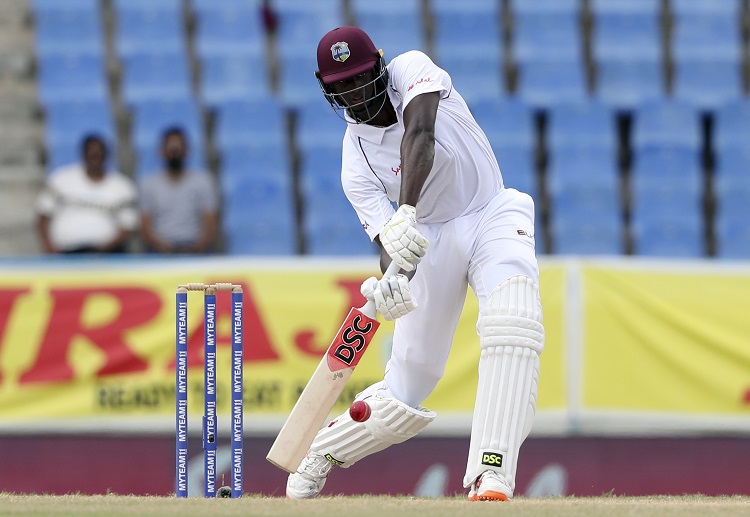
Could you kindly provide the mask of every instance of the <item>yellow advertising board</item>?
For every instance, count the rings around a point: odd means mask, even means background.
[[[750,272],[713,269],[652,269],[627,267],[588,265],[583,269],[584,289],[584,380],[583,407],[589,409],[656,411],[663,413],[750,415]]]
[[[138,415],[171,415],[174,411],[175,288],[179,283],[229,281],[243,285],[245,294],[245,402],[249,415],[271,415],[288,413],[351,306],[361,306],[360,283],[375,272],[367,267],[273,267],[233,266],[216,261],[175,270],[161,264],[97,268],[95,263],[86,268],[22,269],[0,274],[0,415],[5,419],[25,419]],[[446,376],[426,403],[440,411],[471,413],[474,401],[479,351],[476,333],[477,303],[471,291],[456,336]],[[393,324],[384,321],[341,397],[339,408],[346,407],[356,393],[381,378],[391,344]],[[202,400],[203,299],[201,293],[190,293],[188,316],[191,413],[200,413]],[[230,317],[228,292],[217,293],[218,392],[221,411],[228,408],[229,371]],[[559,406],[562,380],[555,372],[560,369],[552,366],[547,379],[541,383],[542,397]],[[549,325],[560,325],[560,294],[553,291],[563,272],[550,272]],[[547,353],[559,360],[560,350]]]
[[[94,261],[75,266],[0,269],[0,418],[6,421],[122,416],[165,417],[174,416],[175,287],[182,283],[227,281],[242,284],[245,294],[245,399],[248,416],[282,417],[288,413],[351,306],[364,304],[358,289],[363,279],[376,273],[367,262],[314,262],[292,259],[276,263],[215,259],[174,261],[134,260],[100,266]],[[750,346],[750,319],[746,315],[750,290],[750,272],[727,273],[714,268],[682,269],[620,267],[617,262],[542,262],[541,289],[547,342],[541,361],[538,409],[563,416],[574,406],[576,418],[601,410],[695,414],[750,415]],[[473,410],[479,352],[476,330],[477,302],[470,290],[444,377],[424,404],[440,413],[467,415]],[[384,321],[342,395],[337,410],[345,408],[356,393],[381,378],[391,345],[393,324]],[[199,414],[202,402],[203,301],[200,293],[189,293],[190,412]],[[228,411],[230,323],[229,292],[217,293],[218,388],[219,411]]]

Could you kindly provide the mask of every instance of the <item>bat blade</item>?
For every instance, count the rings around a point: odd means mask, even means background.
[[[352,308],[300,396],[266,457],[269,462],[290,473],[295,472],[307,452],[317,433],[327,418],[364,352],[371,341],[379,325],[374,313],[370,316],[365,313],[373,310],[366,306],[360,309]]]

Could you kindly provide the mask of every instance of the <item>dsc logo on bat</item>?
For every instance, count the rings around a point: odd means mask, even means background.
[[[352,308],[327,352],[327,361],[329,368],[333,372],[347,368],[352,368],[356,366],[367,347],[379,325],[378,321],[370,318],[355,308]]]

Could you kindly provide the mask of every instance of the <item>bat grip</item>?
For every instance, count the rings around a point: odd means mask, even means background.
[[[375,304],[373,300],[367,300],[366,304],[360,308],[360,311],[370,318],[374,319],[376,316],[376,311]],[[394,260],[390,264],[383,275],[383,278],[389,278],[398,274],[400,268]]]

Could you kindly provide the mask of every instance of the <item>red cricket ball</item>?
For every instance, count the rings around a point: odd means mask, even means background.
[[[361,422],[368,420],[371,415],[371,408],[366,402],[362,401],[356,401],[350,405],[349,412],[350,416],[354,421]]]

